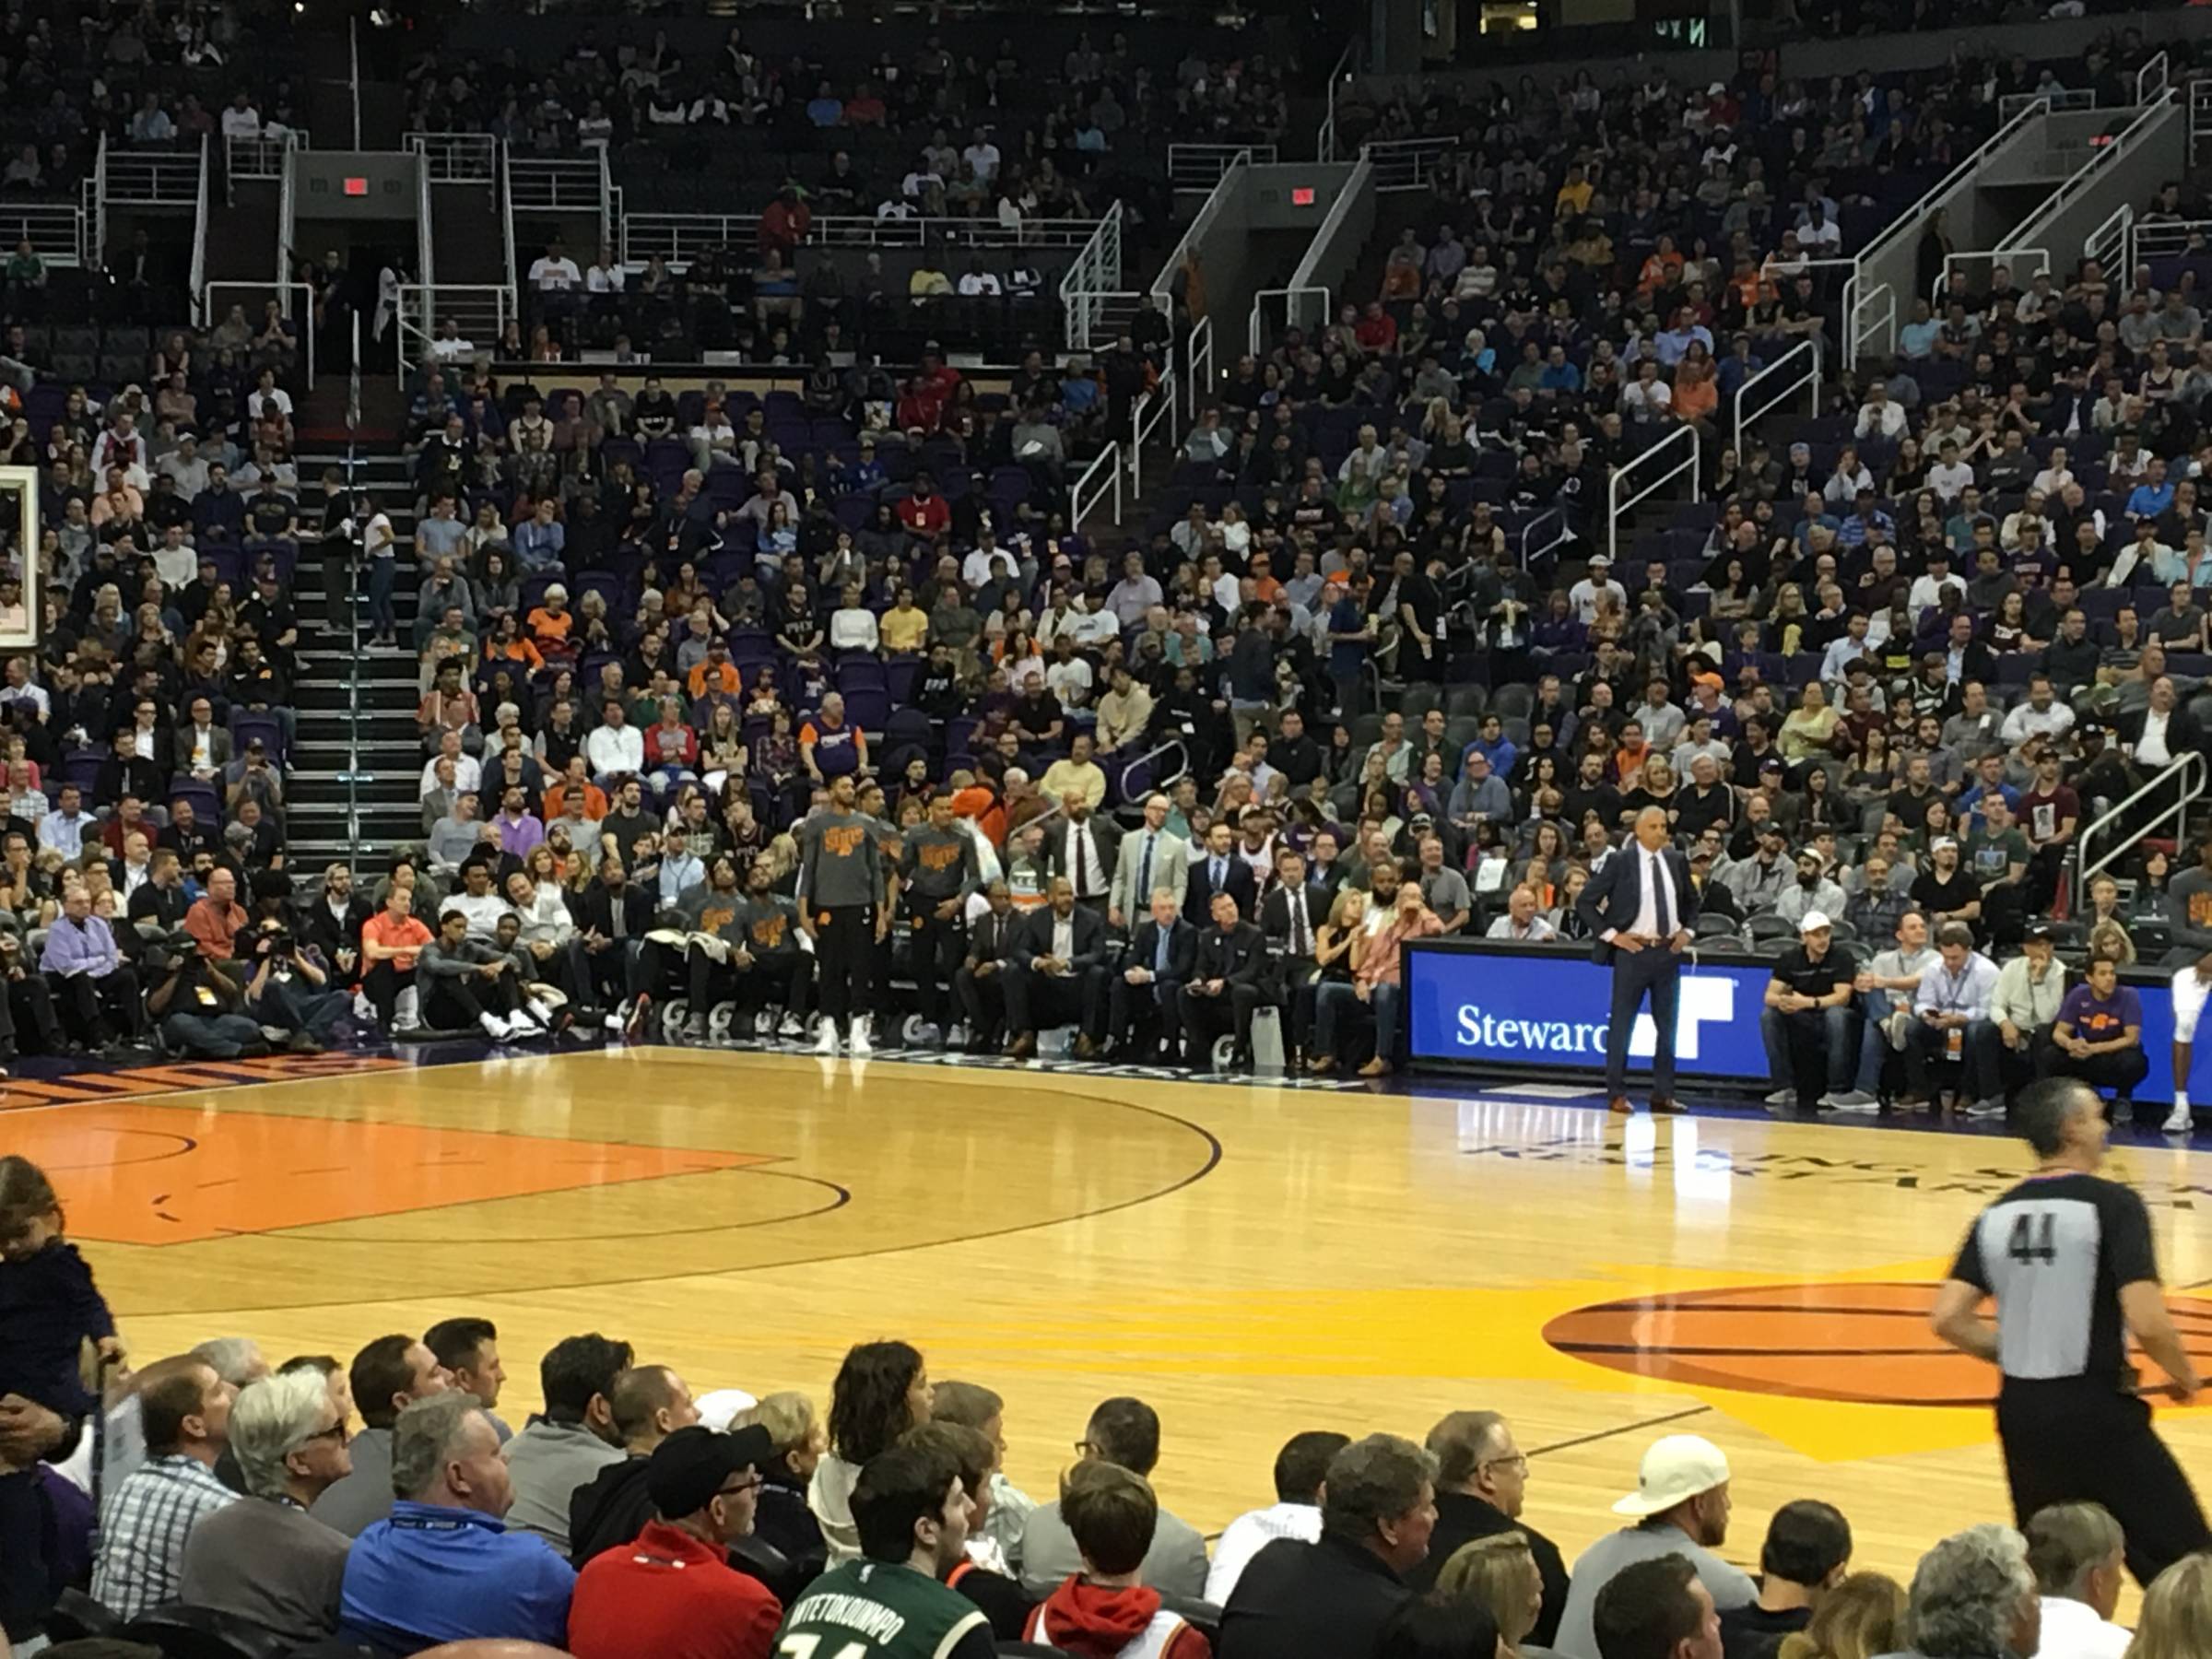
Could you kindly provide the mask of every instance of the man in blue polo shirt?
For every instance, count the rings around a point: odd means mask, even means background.
[[[342,1585],[341,1632],[390,1652],[411,1653],[443,1643],[476,1639],[518,1639],[558,1647],[563,1642],[575,1572],[542,1538],[507,1531],[502,1519],[512,1499],[497,1430],[474,1395],[449,1393],[414,1401],[400,1412],[393,1430],[393,1486],[400,1497],[388,1519],[367,1527],[348,1555]]]

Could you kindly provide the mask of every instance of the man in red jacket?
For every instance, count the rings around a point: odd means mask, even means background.
[[[1141,1567],[1155,1530],[1159,1512],[1156,1495],[1144,1477],[1116,1465],[1095,1459],[1077,1465],[1065,1477],[1059,1509],[1080,1552],[1084,1571],[1069,1577],[1036,1609],[1025,1632],[1026,1639],[1085,1659],[1211,1659],[1211,1646],[1205,1634],[1163,1606],[1160,1593],[1141,1584]]]
[[[763,1583],[728,1566],[726,1547],[752,1531],[762,1467],[774,1453],[770,1433],[757,1425],[724,1434],[694,1425],[672,1432],[653,1453],[646,1474],[648,1491],[659,1518],[648,1523],[632,1545],[605,1551],[579,1574],[571,1605],[567,1641],[575,1659],[623,1659],[650,1653],[657,1659],[768,1659],[783,1609]]]

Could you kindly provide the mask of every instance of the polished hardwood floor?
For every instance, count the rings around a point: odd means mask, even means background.
[[[67,1086],[0,1101],[0,1144],[48,1167],[138,1359],[215,1335],[251,1335],[272,1355],[334,1351],[466,1311],[496,1320],[512,1380],[501,1410],[515,1421],[535,1400],[535,1356],[561,1335],[598,1328],[680,1370],[695,1388],[826,1389],[850,1342],[899,1335],[923,1347],[934,1376],[984,1381],[1008,1398],[1009,1474],[1048,1495],[1097,1398],[1135,1392],[1163,1415],[1162,1500],[1205,1531],[1265,1500],[1278,1443],[1301,1428],[1421,1434],[1449,1409],[1500,1408],[1535,1457],[1528,1516],[1571,1552],[1606,1529],[1648,1440],[1679,1427],[1718,1441],[1735,1466],[1733,1559],[1754,1561],[1768,1512],[1794,1496],[1825,1497],[1851,1515],[1864,1563],[1903,1573],[1936,1535],[2006,1511],[1981,1368],[1938,1350],[1919,1314],[1971,1215],[2026,1167],[2026,1149],[1994,1134],[1777,1122],[1755,1112],[1625,1122],[1547,1090],[1500,1095],[1432,1082],[1409,1092],[1183,1083],[1146,1077],[644,1047],[420,1065],[351,1057],[167,1069],[159,1078]],[[2164,1268],[2193,1343],[2212,1360],[2212,1305],[2188,1288],[2212,1279],[2212,1160],[2186,1150],[2132,1145],[2113,1163],[2150,1201]],[[2185,1464],[2212,1473],[2212,1426],[2199,1411],[2161,1414]]]

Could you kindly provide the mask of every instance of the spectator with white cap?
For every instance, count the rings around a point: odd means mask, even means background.
[[[1675,1554],[1687,1558],[1721,1612],[1747,1606],[1757,1598],[1757,1587],[1748,1574],[1711,1553],[1725,1540],[1731,1507],[1729,1462],[1719,1448],[1699,1435],[1676,1435],[1658,1439],[1647,1451],[1641,1462],[1638,1489],[1615,1502],[1614,1512],[1634,1519],[1637,1524],[1598,1539],[1575,1561],[1571,1573],[1571,1585],[1555,1647],[1571,1659],[1600,1659],[1593,1617],[1599,1594],[1615,1577],[1633,1564]]]
[[[1799,943],[1777,958],[1765,992],[1760,1024],[1775,1090],[1768,1099],[1769,1105],[1813,1112],[1821,1099],[1853,1087],[1858,1060],[1856,1018],[1853,1005],[1857,965],[1850,950],[1834,946],[1832,921],[1825,910],[1810,909],[1799,920]],[[1814,1077],[1822,1079],[1821,1088],[1808,1087]]]

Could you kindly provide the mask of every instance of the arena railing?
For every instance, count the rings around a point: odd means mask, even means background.
[[[1955,254],[1947,257],[1944,274],[1947,277],[1954,262],[1987,257],[1993,264],[2025,256],[2042,258],[2044,272],[2057,277],[2067,274],[2067,268],[2054,265],[2046,246],[2063,216],[2081,194],[2103,183],[2106,176],[2136,156],[2167,123],[2176,118],[2181,107],[2170,88],[2136,109],[2128,124],[2106,141],[2090,147],[2081,164],[2014,229],[2006,245],[1984,255]]]
[[[2171,64],[2168,52],[2162,49],[2140,67],[2135,84],[2135,103],[2139,106],[2149,104],[2164,98],[2171,83]]]
[[[1185,417],[1187,423],[1195,424],[1203,395],[1207,401],[1211,398],[1216,372],[1213,318],[1201,318],[1194,328],[1185,347],[1186,367],[1184,381],[1186,401]]]
[[[1070,488],[1070,531],[1079,531],[1088,516],[1109,500],[1112,503],[1111,522],[1118,526],[1124,520],[1124,488],[1125,474],[1118,442],[1109,443]]]
[[[2134,224],[2130,239],[2130,276],[2134,262],[2160,255],[2180,253],[2212,244],[2212,219],[2177,219],[2147,220]],[[0,216],[0,226],[6,222],[4,216]]]
[[[456,320],[461,336],[470,343],[476,354],[492,355],[509,320],[519,320],[516,288],[502,284],[402,284],[397,291],[394,312],[399,332],[398,382],[404,389],[414,366],[436,360],[435,343],[446,317]]]
[[[2029,121],[2049,112],[2049,100],[2039,95],[2004,122],[1994,134],[1859,252],[1853,273],[1845,281],[1842,299],[1847,350],[1846,371],[1854,370],[1865,347],[1878,336],[1871,333],[1862,335],[1857,324],[1863,303],[1877,286],[1868,276],[1874,261],[1901,239],[1920,234],[1935,206],[1971,176],[1994,154],[2017,137]],[[1895,351],[1898,312],[1893,298],[1890,306],[1890,325],[1877,355],[1889,356]]]
[[[227,202],[235,203],[235,182],[241,180],[273,181],[281,177],[289,149],[311,147],[305,136],[288,130],[276,136],[231,135],[223,139]]]
[[[206,253],[210,214],[211,135],[203,134],[200,147],[199,182],[194,210],[193,247],[187,279],[187,293],[196,301],[206,282]],[[203,328],[211,325],[213,320],[203,312],[194,320]]]
[[[1194,253],[1228,202],[1241,187],[1253,159],[1251,147],[1241,147],[1222,170],[1214,186],[1191,220],[1150,287],[1150,297],[1165,314],[1173,315],[1173,284],[1179,272],[1194,261]]]
[[[2212,146],[2212,78],[2202,78],[2187,82],[2189,107],[2188,152],[2191,165],[2197,165],[2204,160],[2208,144]]]
[[[2052,111],[2074,111],[2092,109],[2098,106],[2098,94],[2094,88],[2064,88],[2052,92],[2032,92],[2006,94],[1997,101],[2000,123],[2009,122],[2013,116],[2040,100],[2046,103]]]
[[[1775,361],[1747,377],[1736,389],[1732,401],[1733,440],[1741,453],[1750,424],[1783,406],[1799,392],[1810,388],[1810,414],[1818,414],[1823,373],[1823,355],[1819,340],[1807,337],[1781,355]],[[1746,411],[1756,389],[1761,392],[1761,400]]]
[[[1163,363],[1157,389],[1141,394],[1132,406],[1128,457],[1131,496],[1142,496],[1142,464],[1145,446],[1151,441],[1164,422],[1171,449],[1177,441],[1177,424],[1181,394],[1177,384],[1175,355],[1171,347]]]
[[[1522,526],[1519,538],[1519,551],[1521,569],[1529,571],[1534,560],[1573,538],[1573,531],[1563,508],[1553,507],[1535,515]]]
[[[1316,135],[1316,159],[1324,164],[1335,160],[1338,138],[1336,101],[1339,88],[1354,81],[1359,71],[1360,41],[1356,35],[1346,46],[1329,73],[1324,90],[1325,106],[1324,114]]]
[[[1694,500],[1700,487],[1701,463],[1700,441],[1694,427],[1680,423],[1652,445],[1616,469],[1608,480],[1606,550],[1615,567],[1619,563],[1618,534],[1621,517],[1686,472],[1690,479],[1690,495]]]
[[[1259,163],[1275,163],[1277,159],[1277,147],[1272,144],[1215,143],[1170,143],[1167,151],[1167,175],[1172,190],[1210,193],[1224,173],[1241,158]]]
[[[922,218],[881,220],[869,216],[818,216],[812,219],[803,247],[893,248],[955,247],[963,249],[1088,248],[1108,221],[1104,219],[1026,218],[1012,226],[994,218]],[[622,216],[618,252],[626,268],[640,271],[655,253],[678,272],[705,251],[728,245],[751,250],[758,242],[759,214],[667,213],[641,211]]]
[[[498,177],[498,142],[490,135],[411,131],[403,135],[403,147],[419,156],[431,183],[494,183]]]
[[[1123,209],[1117,200],[1082,244],[1060,282],[1059,292],[1063,311],[1065,345],[1071,351],[1088,351],[1103,328],[1110,308],[1135,298],[1123,288]]]
[[[105,151],[103,206],[108,206],[188,207],[197,203],[201,158],[199,149],[124,149],[103,145]]]
[[[33,251],[49,265],[76,266],[86,263],[87,215],[82,206],[63,202],[28,202],[0,201],[0,244],[12,252],[18,241],[29,241]]]
[[[1284,328],[1326,326],[1331,306],[1331,288],[1323,285],[1262,288],[1255,293],[1248,321],[1248,351],[1254,359],[1263,357],[1266,325],[1265,302],[1273,298],[1284,300]],[[1300,322],[1300,298],[1319,296],[1320,307],[1316,320]]]
[[[2143,838],[2157,833],[2170,822],[2184,828],[2187,809],[2206,793],[2208,773],[2205,755],[2194,749],[2184,752],[2152,778],[2081,829],[2076,843],[2075,869],[2077,893],[2086,894],[2088,882],[2128,852]],[[2171,790],[2174,798],[2146,819],[2132,818],[2138,806],[2155,795]],[[2095,858],[2090,857],[2092,844],[2100,840],[2110,840],[2112,845]]]
[[[1374,189],[1393,192],[1430,188],[1444,161],[1464,147],[1457,137],[1420,137],[1370,142],[1362,147],[1361,157],[1374,165]]]

